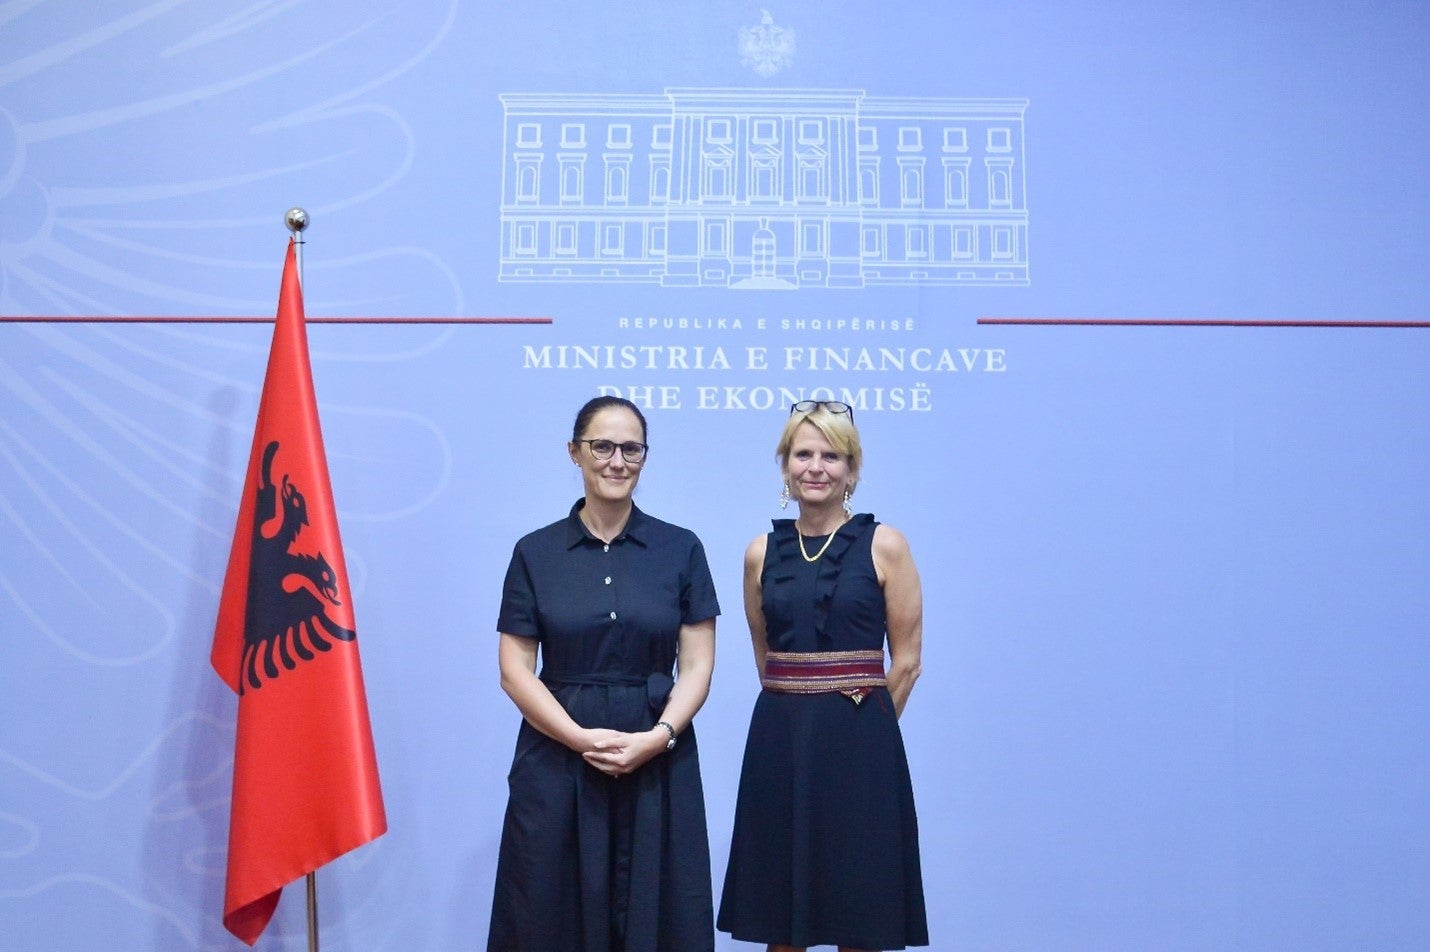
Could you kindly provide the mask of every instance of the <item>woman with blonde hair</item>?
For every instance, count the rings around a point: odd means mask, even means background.
[[[744,562],[744,602],[762,689],[753,712],[739,785],[734,832],[716,927],[741,940],[766,943],[772,952],[833,944],[844,950],[888,950],[928,944],[912,786],[898,721],[920,670],[922,600],[919,576],[904,535],[866,514],[855,515],[850,501],[858,483],[863,455],[851,407],[839,401],[803,401],[794,405],[776,449],[784,481],[781,504],[797,503],[798,519],[778,519],[748,546]]]

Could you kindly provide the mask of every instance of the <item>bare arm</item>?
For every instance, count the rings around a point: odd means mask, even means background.
[[[678,677],[659,720],[670,724],[678,735],[686,729],[708,696],[715,659],[715,618],[683,626],[679,633],[677,664]],[[666,749],[671,735],[657,724],[650,731],[630,733],[612,731],[594,743],[594,749],[582,754],[589,764],[615,777],[632,772]]]
[[[873,556],[877,574],[884,591],[890,664],[887,674],[888,686],[897,714],[901,716],[913,687],[921,672],[922,596],[920,579],[906,539],[898,530],[886,525],[879,525],[873,541]]]
[[[535,674],[539,643],[537,639],[501,633],[499,644],[499,663],[502,687],[531,725],[543,734],[579,753],[594,750],[596,742],[604,736],[616,733],[608,730],[581,728],[570,716]]]
[[[766,551],[767,537],[761,534],[749,544],[745,554],[743,579],[744,606],[751,637],[758,676],[763,679],[768,648],[766,622],[763,612],[761,578]]]
[[[678,734],[685,730],[708,697],[715,661],[715,641],[716,619],[712,618],[701,622],[682,626],[680,631],[677,664],[678,677],[660,719],[672,725]],[[662,727],[659,731],[662,748],[669,736]]]

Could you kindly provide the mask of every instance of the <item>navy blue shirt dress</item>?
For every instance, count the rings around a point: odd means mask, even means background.
[[[523,719],[509,776],[509,799],[500,846],[488,950],[540,952],[644,952],[713,950],[714,934],[708,839],[694,725],[682,732],[677,746],[622,778],[602,774],[566,746],[543,735]],[[516,544],[504,584],[498,631],[540,641],[540,677],[578,725],[635,732],[653,729],[672,689],[680,626],[707,621],[720,613],[703,546],[691,531],[653,518],[634,506],[624,531],[608,545],[590,534],[577,514],[585,502],[579,499],[566,518],[526,535]]]

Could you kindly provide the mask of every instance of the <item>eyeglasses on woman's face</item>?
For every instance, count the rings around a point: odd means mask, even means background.
[[[854,418],[853,408],[848,404],[841,401],[829,400],[820,401],[814,400],[803,400],[793,404],[790,411],[791,416],[797,413],[810,413],[820,408],[834,414],[848,414],[851,422]]]
[[[644,443],[633,441],[619,443],[606,439],[581,439],[574,442],[587,444],[593,457],[602,461],[611,459],[618,448],[624,461],[631,464],[637,464],[643,462],[648,450],[648,445]]]

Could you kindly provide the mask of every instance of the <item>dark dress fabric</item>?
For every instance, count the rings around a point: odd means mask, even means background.
[[[578,754],[522,721],[509,778],[509,799],[500,846],[488,947],[491,952],[646,952],[713,949],[714,936],[708,839],[694,725],[681,734],[678,745],[625,777],[612,778],[589,766]],[[541,678],[578,725],[634,732],[653,728],[672,687],[680,626],[714,618],[720,612],[704,551],[694,533],[633,510],[624,532],[608,545],[590,534],[576,514],[585,501],[578,501],[568,517],[522,538],[515,548],[505,581],[498,631],[540,640]]]
[[[901,734],[888,690],[880,687],[857,705],[839,692],[807,695],[761,691],[754,707],[742,769],[730,855],[717,923],[719,929],[745,941],[803,946],[840,945],[875,951],[928,944],[912,786]],[[783,652],[883,650],[886,638],[885,604],[871,556],[875,517],[862,513],[843,525],[822,557],[810,564],[801,556],[794,520],[776,520],[768,538],[762,578],[768,649]],[[811,554],[824,542],[822,538],[805,540]]]

